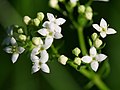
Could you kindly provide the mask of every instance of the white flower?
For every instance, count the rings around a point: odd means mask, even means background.
[[[97,24],[93,24],[92,26],[99,32],[100,32],[101,37],[104,38],[105,38],[107,34],[115,34],[117,32],[112,28],[108,28],[107,22],[102,18],[100,22],[100,26]]]
[[[47,51],[46,50],[42,50],[40,53],[40,59],[38,56],[34,55],[35,54],[38,52],[34,52],[34,54],[33,53],[32,51],[31,59],[33,63],[32,69],[32,73],[34,73],[40,70],[40,68],[43,72],[50,73],[50,70],[47,64],[45,63],[47,62],[49,57]]]
[[[14,64],[17,60],[19,56],[19,54],[23,53],[25,49],[22,47],[18,46],[16,41],[12,36],[11,41],[11,45],[13,46],[9,46],[4,49],[7,53],[12,53],[13,54],[12,57],[12,61]]]
[[[81,60],[85,63],[90,63],[91,67],[94,71],[98,71],[97,70],[99,66],[99,62],[101,62],[107,58],[107,56],[103,54],[97,54],[96,48],[95,47],[91,47],[89,53],[91,54],[88,56],[89,55],[83,56]]]

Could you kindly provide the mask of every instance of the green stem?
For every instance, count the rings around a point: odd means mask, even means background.
[[[80,27],[76,30],[78,31],[78,36],[80,48],[82,52],[82,54],[83,56],[87,54],[87,52],[85,42],[83,33],[83,29],[84,28]]]
[[[109,90],[109,89],[100,78],[97,74],[89,71],[83,66],[82,65],[80,69],[77,69],[78,66],[71,61],[68,61],[67,63],[74,68],[79,72],[85,76],[89,79],[101,90]],[[54,46],[53,44],[51,47],[52,51],[57,55],[58,58],[60,56],[58,52]]]

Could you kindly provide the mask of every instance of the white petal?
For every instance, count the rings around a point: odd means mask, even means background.
[[[80,59],[85,63],[90,63],[92,61],[92,57],[85,55],[87,56],[84,56]]]
[[[62,18],[58,18],[57,20],[56,18],[56,23],[57,25],[61,25],[65,23],[66,20]]]
[[[19,56],[19,54],[17,53],[13,53],[12,57],[12,61],[14,64],[17,60]]]
[[[36,47],[32,50],[31,55],[35,55],[39,54],[39,52],[40,46]]]
[[[24,52],[26,50],[22,47],[18,47],[18,50],[20,54]]]
[[[15,38],[12,37],[10,42],[11,42],[12,45],[17,45],[17,43],[15,39]]]
[[[42,46],[46,49],[47,49],[51,46],[53,42],[53,38],[51,37],[46,37],[45,40],[45,44]]]
[[[35,55],[30,54],[32,55],[30,57],[32,62],[36,62],[36,60],[39,60],[39,57]]]
[[[99,66],[99,63],[96,61],[92,61],[91,64],[91,68],[96,72]]]
[[[47,27],[49,26],[50,22],[49,21],[45,21],[42,26],[46,28]]]
[[[50,70],[47,64],[42,64],[41,66],[41,70],[46,73],[50,73]]]
[[[56,24],[54,27],[55,27],[55,32],[57,32],[61,33],[61,27]]]
[[[90,55],[91,57],[95,57],[97,53],[96,48],[95,47],[91,47],[90,50]]]
[[[64,36],[60,33],[56,32],[54,36],[55,39],[59,39],[63,37]]]
[[[12,53],[12,46],[7,46],[9,47],[4,48],[4,52],[5,51],[8,53]]]
[[[103,29],[97,24],[94,24],[92,25],[93,27],[94,28],[99,32]]]
[[[109,27],[106,33],[109,34],[113,34],[117,33],[114,29],[110,28]]]
[[[104,38],[106,37],[106,32],[100,32],[101,37]]]
[[[32,67],[32,73],[34,73],[38,71],[39,71],[40,67],[38,63],[34,63],[34,65]]]
[[[46,63],[48,60],[49,56],[46,50],[43,50],[40,54],[40,62],[42,63]]]
[[[49,21],[54,21],[55,19],[54,15],[50,13],[47,13],[47,17]]]
[[[100,22],[100,27],[105,28],[107,28],[107,22],[102,18]]]
[[[98,54],[96,57],[96,61],[97,59],[100,63],[101,62],[107,58],[107,56],[103,54]]]
[[[37,30],[39,31],[37,32],[43,36],[47,36],[49,32],[48,31],[46,28],[41,28],[43,29]]]

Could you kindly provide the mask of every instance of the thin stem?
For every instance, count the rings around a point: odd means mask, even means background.
[[[78,36],[80,48],[82,52],[82,54],[83,56],[87,54],[87,52],[85,42],[83,33],[83,29],[84,28],[80,27],[76,30],[78,31]]]

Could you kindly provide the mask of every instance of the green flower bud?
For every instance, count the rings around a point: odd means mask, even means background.
[[[80,49],[76,47],[76,48],[72,50],[72,53],[77,56],[80,54],[81,50]]]
[[[70,0],[70,3],[71,7],[75,7],[77,5],[77,1],[79,0]]]
[[[39,37],[33,37],[32,40],[33,44],[37,46],[41,44],[41,38]]]
[[[89,6],[86,7],[86,12],[92,12],[92,8]]]
[[[84,13],[85,11],[85,6],[84,5],[80,5],[78,8],[78,13]]]
[[[26,25],[28,25],[31,19],[29,16],[24,16],[24,21]]]
[[[22,41],[26,41],[27,37],[26,39],[26,35],[21,34],[20,36],[19,34],[19,39]]]
[[[44,18],[44,14],[42,12],[38,12],[37,15],[37,17],[41,22]]]
[[[91,36],[91,37],[93,40],[94,42],[96,40],[98,36],[97,33],[93,33]]]
[[[85,16],[87,20],[92,20],[93,14],[92,12],[87,12],[86,11]]]
[[[75,64],[80,65],[81,63],[81,58],[77,57],[75,57],[74,62]]]
[[[23,32],[22,28],[19,28],[18,31],[19,34],[22,34]]]
[[[58,63],[59,61],[62,65],[66,65],[66,63],[68,60],[68,58],[66,56],[62,55],[58,58]]]
[[[98,37],[95,41],[95,43],[94,43],[96,48],[99,48],[102,44],[103,43],[102,40],[101,41]]]
[[[58,0],[50,0],[49,3],[52,8],[58,8],[59,7],[58,4]]]
[[[35,25],[35,26],[39,26],[40,22],[41,21],[37,18],[36,17],[33,21]]]

